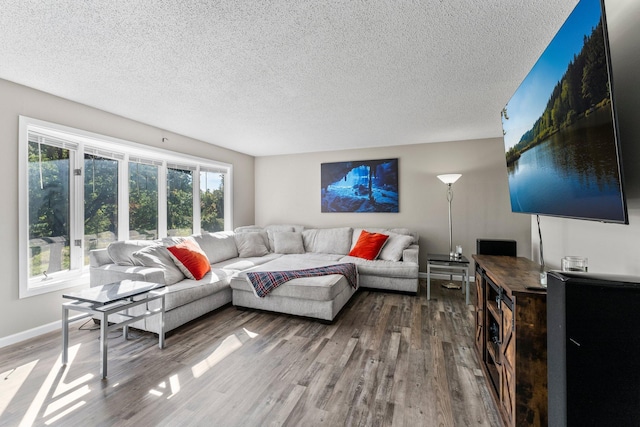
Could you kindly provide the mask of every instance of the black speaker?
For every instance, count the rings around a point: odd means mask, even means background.
[[[514,240],[490,239],[476,239],[476,254],[488,255],[492,255],[517,256],[517,242]]]
[[[588,273],[550,272],[548,278],[547,309],[548,420],[549,427],[580,426],[614,426],[619,427],[640,425],[640,285],[640,278]]]

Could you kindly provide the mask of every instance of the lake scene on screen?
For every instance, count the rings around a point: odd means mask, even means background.
[[[611,95],[605,29],[599,0],[581,0],[518,89],[502,112],[506,160],[512,211],[518,212],[618,222],[626,221],[626,211],[622,191],[619,157]]]

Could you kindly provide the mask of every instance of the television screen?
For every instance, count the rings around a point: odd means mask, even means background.
[[[608,46],[604,7],[600,0],[581,0],[560,29],[501,113],[502,119],[511,205],[514,212],[576,218],[628,224],[626,205],[623,190],[617,128],[612,99]]]

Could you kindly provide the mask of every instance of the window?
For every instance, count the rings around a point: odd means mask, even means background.
[[[214,232],[224,230],[224,180],[225,172],[221,169],[212,169],[204,167],[200,169],[200,205],[201,231]]]
[[[53,139],[47,139],[36,134],[31,134],[28,143],[29,226],[28,233],[28,245],[29,249],[28,266],[28,278],[32,278],[41,276],[43,279],[70,268],[70,243],[71,239],[70,222],[70,174],[73,150],[66,148],[64,143]]]
[[[181,166],[171,165],[167,171],[167,227],[169,236],[187,236],[193,233],[193,212],[193,201],[194,197],[193,192],[193,171],[189,168],[185,166]]]
[[[130,157],[129,162],[129,238],[139,240],[153,240],[158,238],[158,185],[159,167],[162,163]]]
[[[168,236],[177,236],[231,229],[230,193],[231,165],[185,155],[86,132],[25,117],[20,117],[20,202],[20,298],[87,283],[90,250],[107,247],[112,241],[129,239],[152,240]]]
[[[120,161],[116,159],[93,154],[98,151],[85,149],[84,157],[84,265],[89,265],[89,251],[95,249],[106,248],[110,242],[118,241],[118,174]]]

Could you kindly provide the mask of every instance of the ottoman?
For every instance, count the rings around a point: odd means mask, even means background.
[[[234,277],[230,283],[232,291],[232,302],[234,306],[289,314],[313,318],[329,322],[332,321],[356,291],[343,275],[337,274],[293,279],[281,285],[262,298],[257,297],[250,282],[247,278],[247,272],[258,271],[279,271],[305,269],[325,266],[335,264],[335,262],[324,260],[303,259],[298,257],[286,255],[241,273]]]

